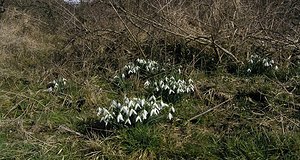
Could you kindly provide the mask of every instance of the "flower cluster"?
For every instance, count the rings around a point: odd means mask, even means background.
[[[249,60],[248,61],[247,73],[261,73],[267,71],[271,69],[273,69],[277,70],[278,68],[277,64],[276,66],[274,61],[275,60],[273,60],[269,58],[263,58],[257,55],[251,55]]]
[[[131,62],[129,63],[123,67],[123,71],[120,76],[115,76],[114,79],[116,79],[120,78],[125,79],[125,77],[129,75],[141,73],[139,72],[143,71],[147,73],[155,73],[159,71],[160,71],[160,69],[164,70],[165,69],[161,68],[159,64],[155,61],[151,60],[137,59],[135,64]]]
[[[168,94],[172,94],[189,93],[194,91],[193,79],[190,79],[188,81],[187,83],[185,80],[178,79],[177,81],[173,76],[171,77],[165,77],[164,79],[157,81],[151,82],[147,80],[144,84],[144,87],[152,89],[157,92],[167,92]]]
[[[156,116],[161,113],[162,109],[169,108],[168,119],[172,119],[173,117],[172,113],[176,112],[175,111],[174,107],[169,105],[165,103],[161,100],[157,100],[156,96],[152,96],[148,99],[134,98],[130,99],[126,97],[125,97],[123,102],[122,104],[114,100],[112,102],[109,109],[103,108],[98,108],[98,116],[101,117],[100,121],[105,123],[106,125],[109,123],[121,123],[125,125],[132,125],[132,124],[140,122],[141,123],[151,117]]]
[[[67,80],[64,78],[60,78],[56,80],[54,80],[48,83],[46,87],[48,88],[44,91],[51,92],[52,92],[56,90],[62,90],[66,85],[67,84]]]
[[[139,66],[140,66],[148,72],[155,72],[160,70],[160,66],[159,65],[156,61],[151,60],[147,59],[149,60],[139,59],[137,59],[137,62]]]

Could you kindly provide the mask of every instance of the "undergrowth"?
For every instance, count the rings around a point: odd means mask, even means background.
[[[249,2],[230,0],[224,1],[162,1],[158,3],[142,1],[137,2],[93,1],[76,5],[67,4],[62,1],[30,0],[26,1],[10,1],[5,3],[6,10],[0,16],[0,159],[300,159],[300,141],[299,137],[300,113],[300,72],[298,13],[296,1]]]

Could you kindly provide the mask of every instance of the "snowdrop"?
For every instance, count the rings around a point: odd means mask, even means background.
[[[194,83],[192,79],[189,79],[187,83],[185,80],[180,79],[176,80],[173,76],[171,77],[165,77],[165,78],[158,81],[150,82],[148,79],[147,83],[148,84],[143,86],[148,89],[152,87],[154,89],[152,90],[158,92],[162,91],[166,91],[170,96],[170,94],[174,94],[189,93],[194,91],[194,87],[193,83]]]
[[[162,100],[157,100],[157,99],[153,94],[149,99],[135,98],[131,98],[124,97],[123,103],[118,102],[114,100],[112,101],[109,109],[99,107],[98,110],[97,116],[101,117],[100,121],[105,123],[106,125],[109,123],[115,123],[127,125],[131,125],[134,123],[141,123],[151,117],[153,117],[159,115],[163,109],[168,108],[170,113],[174,113],[175,111],[174,107],[169,106],[166,102],[165,104]],[[167,116],[168,119],[171,119],[170,116]]]
[[[54,80],[48,83],[46,87],[48,88],[45,90],[43,90],[47,92],[60,91],[64,89],[64,88],[67,84],[67,79],[63,78],[59,78],[59,79]]]
[[[168,113],[168,118],[170,121],[173,117],[171,113]]]
[[[267,57],[264,58],[259,56],[260,55],[250,55],[250,59],[248,61],[247,68],[246,72],[249,74],[250,73],[254,74],[261,73],[268,71],[270,71],[272,69],[278,70],[277,69],[275,69],[279,67],[274,66],[275,62],[274,60]]]

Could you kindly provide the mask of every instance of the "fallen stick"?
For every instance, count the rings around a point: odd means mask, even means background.
[[[221,106],[226,103],[232,100],[234,98],[229,98],[231,99],[228,99],[225,101],[207,110],[206,111],[199,114],[189,119],[186,124],[191,121],[197,119],[197,118],[206,114]]]

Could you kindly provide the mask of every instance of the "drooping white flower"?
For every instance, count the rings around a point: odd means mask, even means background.
[[[153,94],[149,99],[150,102],[156,102],[156,98]]]
[[[140,102],[141,107],[144,107],[145,103],[145,99],[142,99]]]
[[[136,103],[135,108],[135,110],[142,108],[141,107],[139,103]]]
[[[168,118],[170,121],[173,117],[171,113],[168,114]]]
[[[127,116],[129,112],[129,108],[127,106],[123,106],[120,110],[120,112],[124,112]]]
[[[116,107],[117,105],[117,103],[114,99],[111,104],[112,107]]]
[[[132,108],[129,112],[129,116],[130,116],[134,115],[132,114],[137,115],[137,112],[133,109]]]
[[[102,111],[103,111],[103,115],[105,115],[105,116],[109,115],[109,111],[105,108],[103,108]]]
[[[126,118],[125,124],[129,123],[127,124],[131,125],[131,122],[129,118],[127,120]]]
[[[142,121],[142,120],[140,116],[137,116],[136,118],[136,122],[140,121],[141,123]]]
[[[66,85],[67,79],[63,78],[62,77],[63,85]]]
[[[144,120],[147,119],[148,112],[144,109],[142,112],[142,116]]]
[[[99,107],[98,109],[97,116],[100,116],[102,113],[102,108]]]
[[[155,90],[157,93],[159,91],[159,87],[156,87]]]
[[[155,108],[153,108],[150,113],[150,117],[151,116],[159,114],[157,113],[157,109]]]
[[[119,115],[117,117],[117,121],[119,124],[120,120],[121,122],[124,121],[123,117],[121,113],[119,113]]]
[[[175,112],[175,108],[172,106],[170,109],[170,110],[173,114]]]
[[[148,80],[144,83],[144,87],[147,88],[149,87],[150,83]]]
[[[169,94],[175,93],[171,88],[169,91]]]
[[[170,106],[162,101],[160,101],[160,104],[161,108],[162,108]]]

